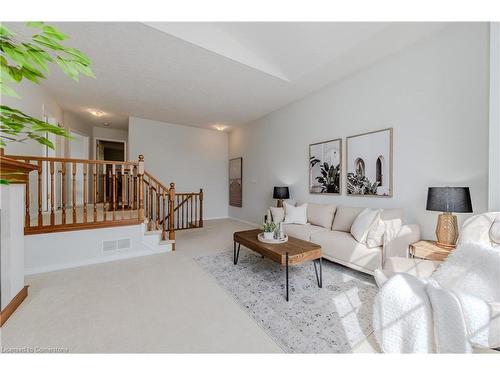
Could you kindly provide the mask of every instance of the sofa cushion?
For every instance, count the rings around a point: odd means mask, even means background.
[[[352,224],[356,218],[363,209],[359,207],[354,207],[338,206],[333,223],[332,230],[347,232],[350,232]]]
[[[331,228],[336,209],[336,205],[330,204],[321,204],[309,203],[307,207],[307,219],[309,223],[315,225],[330,229]]]
[[[330,231],[329,229],[314,225],[309,224],[307,225],[295,224],[291,224],[283,223],[283,229],[286,234],[293,237],[307,241],[311,241],[311,235],[315,233],[326,231]]]
[[[284,208],[285,214],[284,223],[307,224],[307,203],[301,205],[296,207],[288,204],[289,203],[284,202]]]
[[[358,242],[366,244],[366,240],[369,232],[373,225],[379,220],[380,214],[380,210],[375,209],[365,208],[356,218],[353,223],[350,230],[351,234]]]
[[[381,266],[381,260],[382,248],[380,247],[370,249],[364,244],[357,242],[350,233],[338,231],[323,231],[321,232],[313,233],[311,236],[311,242],[315,243],[321,246],[323,255],[327,258],[334,258],[331,260],[337,260],[347,265],[353,265],[372,272]]]

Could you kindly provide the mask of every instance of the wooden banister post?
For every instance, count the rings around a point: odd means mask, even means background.
[[[203,227],[203,194],[203,189],[200,189],[200,214],[199,223],[199,227]]]
[[[175,240],[174,221],[174,211],[175,189],[175,184],[170,182],[169,197],[169,240]],[[175,251],[175,243],[176,242],[172,243],[172,250]]]
[[[144,179],[143,181],[144,175],[144,156],[141,154],[139,157],[137,172],[138,176],[138,180],[139,204],[139,209],[138,213],[139,221],[143,222],[144,220]]]

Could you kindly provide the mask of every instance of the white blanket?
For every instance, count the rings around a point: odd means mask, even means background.
[[[473,347],[494,347],[498,345],[498,332],[491,332],[493,313],[491,307],[494,303],[500,301],[500,250],[483,245],[470,243],[459,246],[447,259],[433,275],[431,279],[423,280],[408,274],[397,274],[387,281],[380,290],[375,301],[373,318],[376,338],[383,352],[392,353],[463,353],[472,351]]]

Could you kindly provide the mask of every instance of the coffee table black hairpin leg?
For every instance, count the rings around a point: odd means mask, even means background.
[[[239,243],[234,242],[233,251],[233,261],[235,266],[238,262],[239,255],[240,249],[241,244]]]
[[[289,255],[287,251],[286,256],[286,300],[288,303],[289,299]]]
[[[321,256],[318,260],[314,260],[313,261],[314,267],[318,285],[319,288],[322,288],[322,259]],[[318,261],[319,263],[319,276],[318,273],[316,262]]]

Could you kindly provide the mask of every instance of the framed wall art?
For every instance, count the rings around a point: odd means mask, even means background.
[[[327,141],[315,143],[309,145],[309,192],[313,194],[341,194],[342,158],[342,139],[335,139]]]
[[[391,197],[393,193],[393,128],[385,129],[347,137],[346,146],[347,195],[373,196],[382,197]]]
[[[240,157],[238,158],[230,159],[229,162],[229,205],[236,207],[242,207],[242,158]]]

